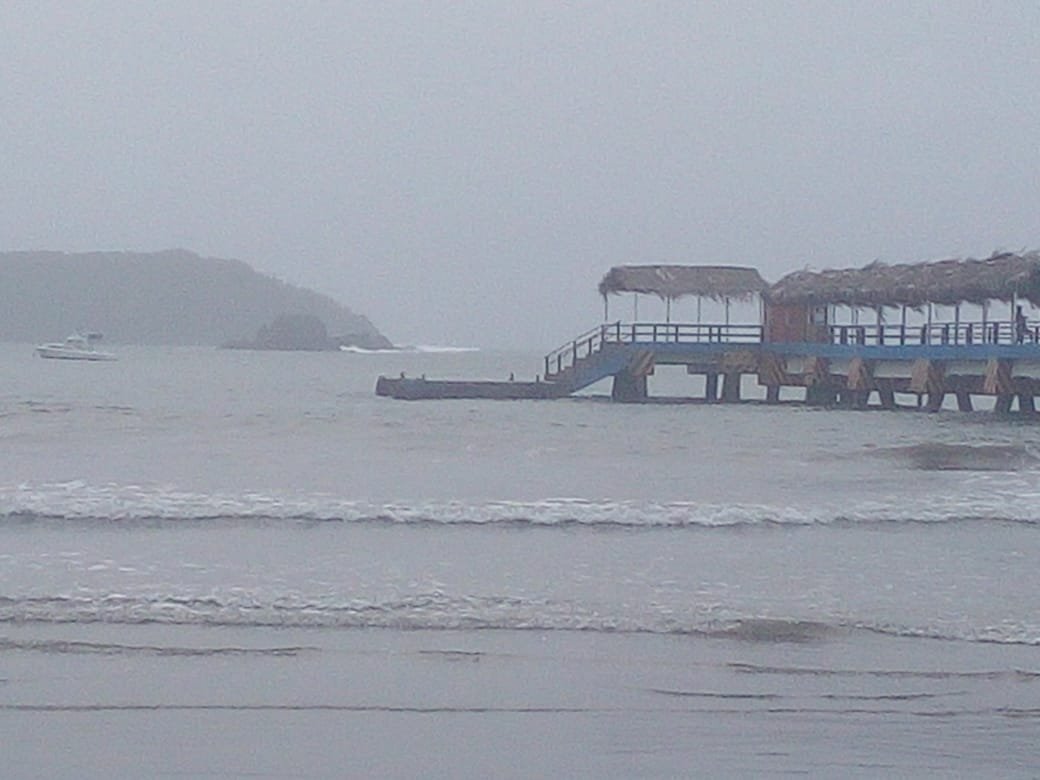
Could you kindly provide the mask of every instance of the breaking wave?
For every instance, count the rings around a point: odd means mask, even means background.
[[[1034,485],[1006,483],[1001,490],[982,490],[977,493],[915,500],[894,497],[844,506],[774,506],[761,504],[600,500],[554,498],[535,501],[421,501],[378,503],[348,500],[332,495],[285,495],[254,492],[206,494],[164,487],[108,484],[94,485],[80,481],[0,487],[0,522],[34,522],[41,521],[149,523],[207,521],[238,522],[321,522],[553,527],[581,526],[626,529],[710,528],[868,524],[915,524],[998,522],[1040,526],[1040,490]]]
[[[340,351],[361,354],[449,354],[479,352],[480,348],[476,347],[440,345],[410,345],[379,349],[369,349],[353,346],[340,346]]]
[[[479,352],[481,348],[475,347],[444,346],[430,345],[419,345],[372,349],[359,347],[351,345],[341,345],[338,351],[350,353],[369,355],[404,354],[449,354]]]
[[[410,348],[416,352],[437,354],[444,353],[448,354],[459,353],[479,352],[480,348],[476,347],[462,346],[438,345],[418,345]]]
[[[203,595],[114,594],[80,591],[73,595],[0,597],[0,624],[43,623],[47,624],[184,625],[222,627],[426,630],[446,631],[489,630],[685,635],[756,644],[816,643],[856,633],[879,634],[897,638],[1040,646],[1040,625],[1006,623],[976,630],[958,625],[913,626],[879,625],[835,617],[825,621],[744,616],[717,608],[691,609],[687,614],[648,610],[614,612],[599,605],[516,597],[454,596],[437,590],[378,601],[360,599],[342,600],[300,595],[265,598],[257,592],[235,589]],[[0,637],[0,653],[9,650],[72,653],[115,653],[105,644],[44,641],[33,644]],[[267,653],[296,654],[307,649],[298,646],[262,650],[232,649],[227,654]],[[159,652],[147,646],[139,646],[135,652]],[[792,673],[810,674],[812,670],[787,670]]]

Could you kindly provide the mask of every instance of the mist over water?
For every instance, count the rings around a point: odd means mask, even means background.
[[[541,354],[477,352],[472,347],[551,348],[603,319],[661,320],[758,322],[753,303],[600,299],[595,283],[610,266],[632,263],[754,264],[770,282],[796,270],[969,257],[1035,249],[1040,6],[1028,3],[521,3],[39,2],[0,6],[0,48],[4,53],[2,250],[150,252],[182,247],[210,258],[237,258],[265,274],[332,296],[408,349],[315,354],[120,347],[117,363],[89,365],[33,360],[31,345],[0,345],[0,773],[5,777],[556,778],[715,777],[1038,777],[1040,436],[1035,422],[954,413],[824,412],[792,406],[612,405],[605,386],[563,401],[397,403],[373,396],[376,375],[532,380],[544,371]],[[130,311],[142,297],[75,273],[84,299]],[[691,395],[690,377],[658,367],[650,391],[657,397]],[[79,294],[30,297],[8,284],[13,301],[69,314]],[[167,340],[160,322],[150,336],[134,325],[113,341]],[[214,292],[210,314],[220,313],[230,290]],[[169,311],[160,283],[154,306]]]

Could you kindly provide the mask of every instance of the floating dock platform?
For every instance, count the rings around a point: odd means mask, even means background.
[[[563,395],[561,386],[550,382],[467,380],[428,380],[424,377],[415,378],[399,377],[391,378],[382,376],[377,380],[376,394],[401,400],[487,399],[498,400],[514,400],[558,398]]]

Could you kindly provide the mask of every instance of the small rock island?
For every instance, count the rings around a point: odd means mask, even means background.
[[[319,317],[309,314],[284,314],[278,316],[269,324],[260,327],[255,337],[251,340],[233,341],[224,344],[224,348],[235,349],[306,351],[334,351],[346,346],[352,346],[364,349],[389,349],[393,346],[382,334],[367,332],[330,336],[325,324]]]

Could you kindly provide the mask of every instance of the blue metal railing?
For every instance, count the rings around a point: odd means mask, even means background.
[[[951,322],[916,325],[830,325],[831,342],[835,344],[883,346],[928,345],[970,345],[989,344],[1040,343],[1040,325],[1026,326],[1018,330],[1014,323],[1006,321],[989,322]]]
[[[612,344],[714,343],[733,343],[756,344],[762,341],[762,327],[758,325],[737,324],[669,323],[625,323],[617,321],[601,325],[586,332],[546,355],[544,359],[545,378],[551,379],[586,358],[602,350],[604,346]]]
[[[645,322],[626,323],[618,321],[595,327],[549,353],[544,359],[544,377],[550,380],[610,345],[653,344],[758,344],[763,342],[763,329],[761,325],[738,324]],[[1040,345],[1040,324],[1018,329],[1012,321],[988,322],[951,322],[916,325],[856,325],[846,324],[829,326],[830,343],[849,346],[970,345],[1029,343]]]

